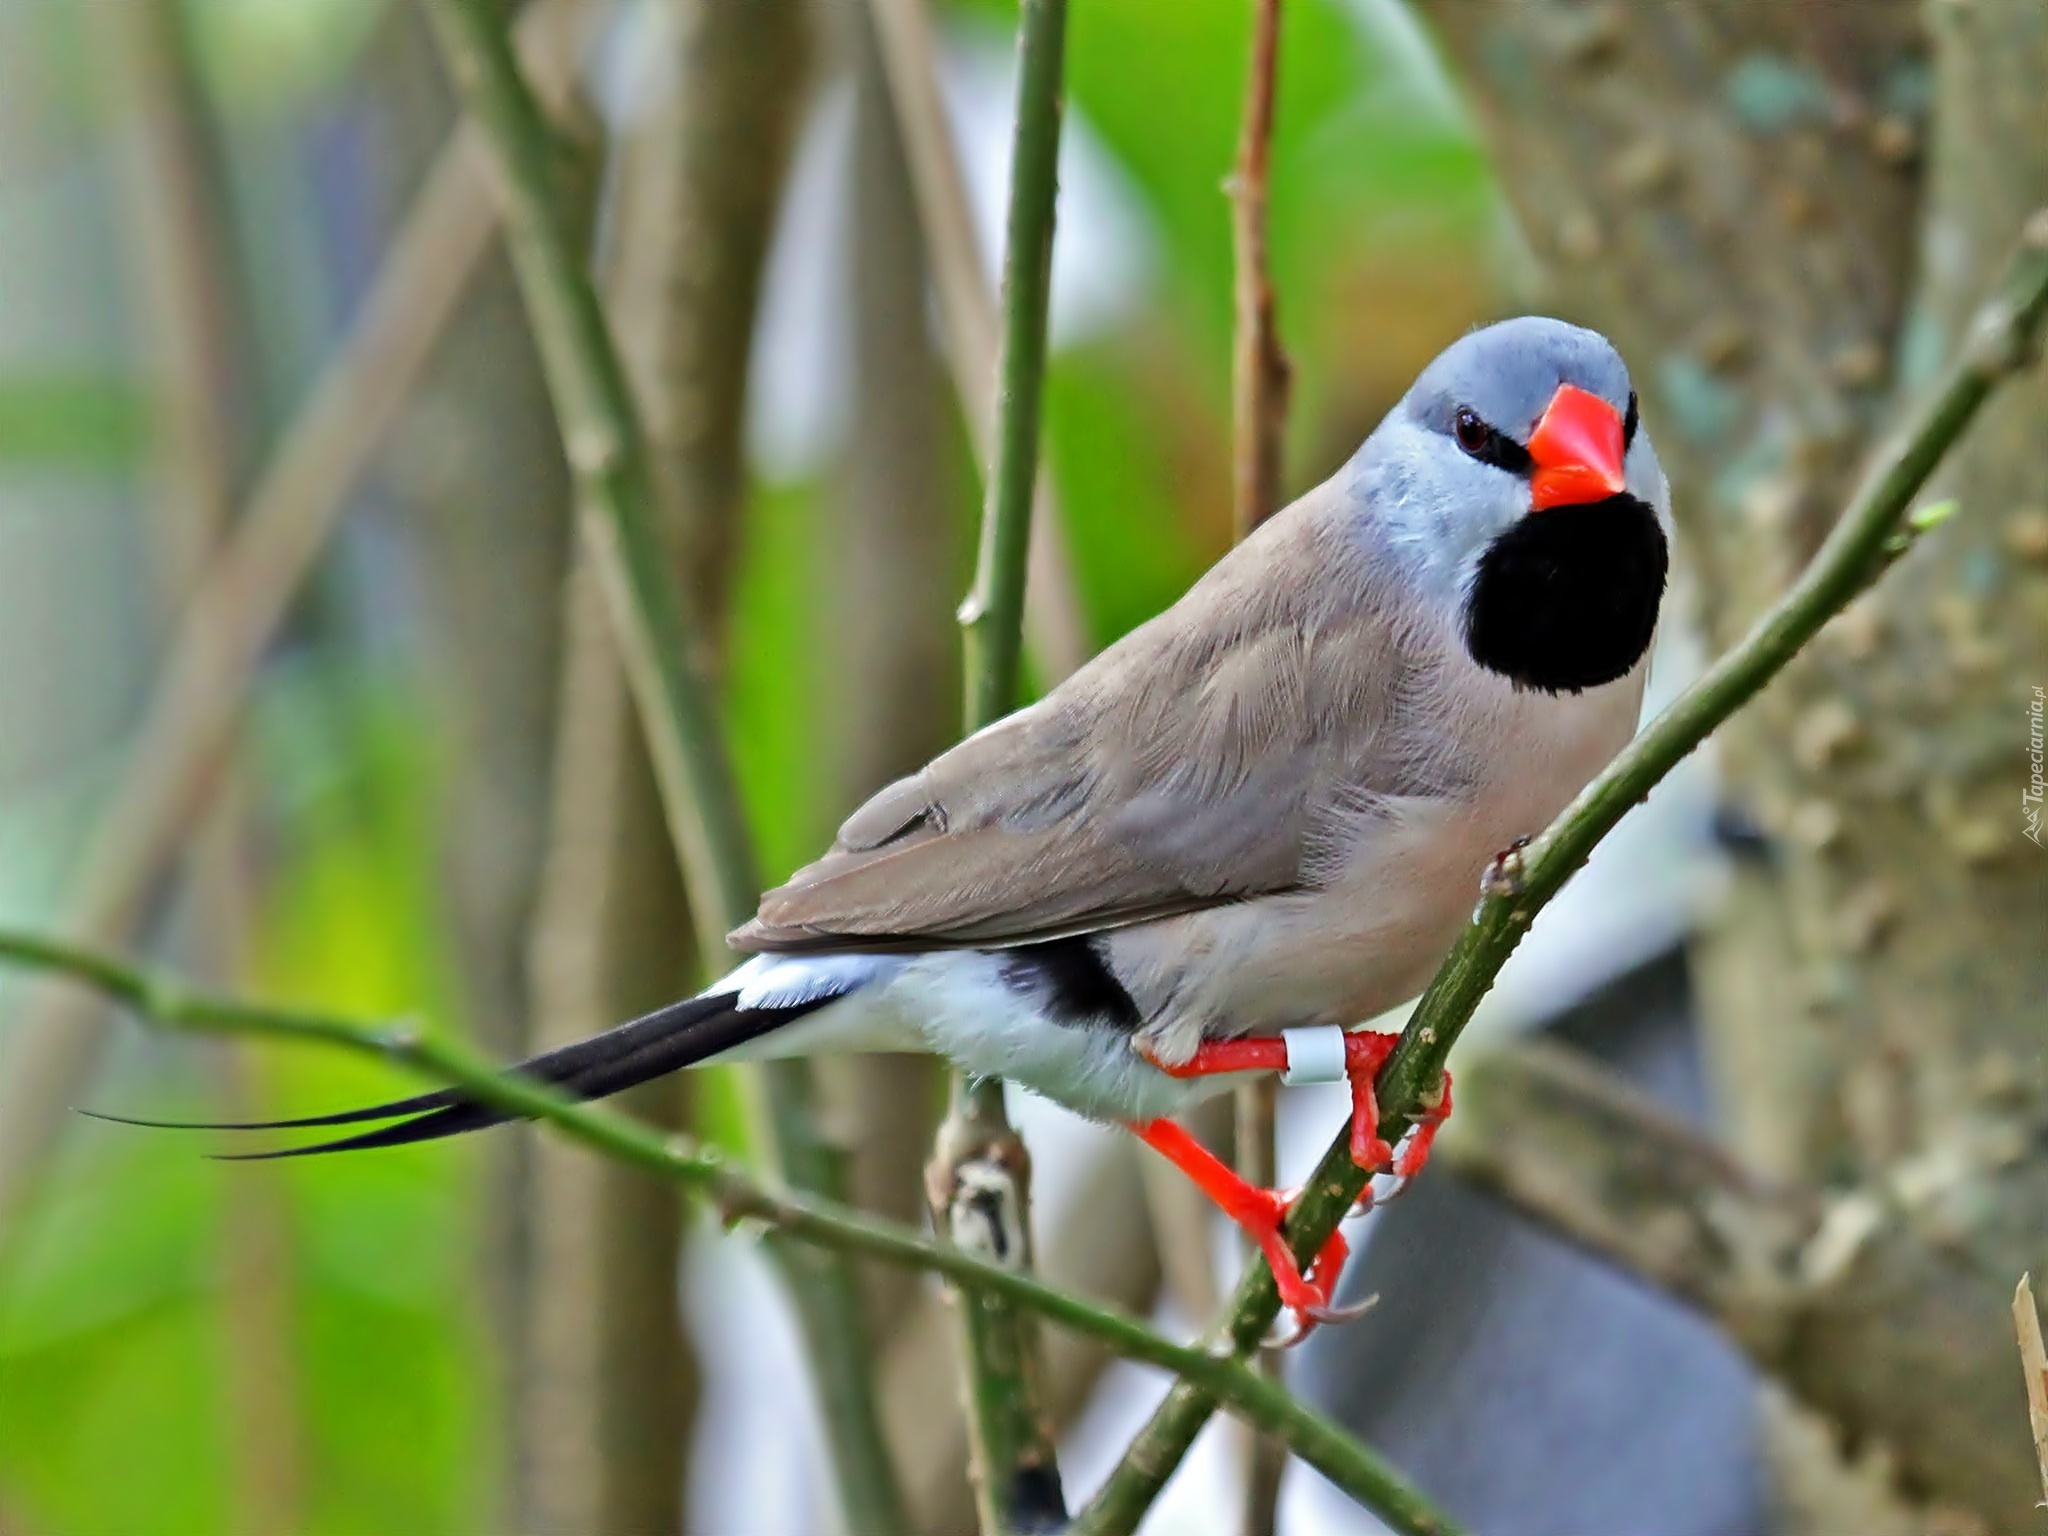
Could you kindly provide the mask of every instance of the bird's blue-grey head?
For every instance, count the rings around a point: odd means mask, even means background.
[[[1524,687],[1570,693],[1612,681],[1630,672],[1648,650],[1667,567],[1668,492],[1622,358],[1600,334],[1548,318],[1523,317],[1470,332],[1432,362],[1360,451],[1354,483],[1373,525],[1375,541],[1423,600],[1454,614],[1474,661]]]

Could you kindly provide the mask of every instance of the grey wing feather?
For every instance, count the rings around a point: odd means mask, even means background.
[[[1233,552],[1168,613],[1131,633],[1039,703],[968,739],[916,774],[886,787],[848,818],[830,852],[763,897],[758,916],[732,937],[739,950],[1007,945],[1117,926],[1302,887],[1315,879],[1318,853],[1334,818],[1354,815],[1376,795],[1405,792],[1400,722],[1417,663],[1392,616],[1364,598],[1367,582],[1334,580],[1315,525],[1303,518]]]

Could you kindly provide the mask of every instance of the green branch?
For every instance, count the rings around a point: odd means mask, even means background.
[[[961,611],[966,650],[967,722],[971,731],[995,722],[1015,708],[1019,681],[1024,601],[1033,496],[1038,468],[1061,123],[1066,0],[1024,0],[1002,291],[995,443],[973,588]]]
[[[1447,1056],[1478,1003],[1534,918],[1627,812],[1718,726],[1758,692],[1825,624],[1892,563],[1933,520],[1907,517],[1913,499],[1996,386],[2035,355],[2048,319],[2048,209],[2029,221],[2020,250],[1975,322],[1951,373],[1877,463],[1804,574],[1749,634],[1639,735],[1519,857],[1515,890],[1486,897],[1417,1005],[1379,1082],[1382,1137],[1399,1138],[1439,1084]],[[1177,1383],[1073,1528],[1077,1535],[1109,1536],[1134,1530],[1217,1404],[1199,1383]],[[1339,1134],[1305,1187],[1288,1223],[1296,1254],[1312,1255],[1361,1193],[1367,1181],[1348,1156],[1348,1133]],[[1256,1347],[1278,1313],[1278,1296],[1263,1260],[1248,1269],[1217,1332],[1218,1345],[1242,1356]]]
[[[758,888],[755,859],[712,695],[692,663],[703,648],[660,537],[646,437],[595,291],[557,206],[552,142],[543,117],[515,62],[507,30],[490,0],[424,0],[464,109],[477,123],[496,172],[506,236],[581,501],[583,527],[608,597],[624,665],[642,720],[667,822],[682,864],[702,953],[708,960],[724,951],[724,934],[752,915]],[[853,1531],[888,1536],[907,1527],[904,1500],[882,1432],[858,1291],[850,1265],[801,1254],[782,1266],[806,1336],[843,1505]],[[781,1061],[759,1067],[769,1133],[783,1176],[800,1188],[832,1192],[841,1184],[840,1160],[814,1133],[808,1065]]]
[[[693,1188],[727,1221],[760,1223],[778,1248],[793,1244],[900,1264],[940,1274],[978,1296],[996,1296],[1101,1341],[1117,1353],[1197,1382],[1245,1419],[1283,1438],[1301,1457],[1357,1499],[1384,1513],[1408,1536],[1452,1535],[1452,1529],[1361,1444],[1238,1360],[1170,1342],[1127,1314],[1064,1292],[1031,1277],[829,1200],[775,1189],[686,1136],[660,1134],[617,1112],[570,1099],[534,1079],[504,1074],[468,1048],[407,1025],[378,1026],[334,1016],[271,1008],[195,992],[100,953],[0,929],[0,961],[86,983],[154,1024],[182,1031],[306,1041],[394,1061],[522,1118],[550,1121],[587,1146]]]
[[[967,731],[994,723],[1014,709],[1018,691],[1031,518],[1038,466],[1061,122],[1066,0],[1023,0],[1002,292],[995,433],[974,583],[960,614],[964,632]],[[964,1386],[979,1524],[986,1536],[1065,1516],[1052,1425],[1044,1407],[1035,1327],[999,1296],[985,1294],[960,1308]],[[926,1181],[936,1227],[948,1236],[969,1213],[969,1191],[992,1182],[1008,1195],[993,1207],[1014,1212],[1017,1230],[1003,1234],[1005,1249],[1021,1272],[1032,1266],[1028,1152],[1006,1118],[1003,1082],[957,1073]]]

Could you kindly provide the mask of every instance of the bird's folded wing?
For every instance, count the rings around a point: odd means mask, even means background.
[[[739,950],[1017,944],[1151,919],[1313,884],[1351,818],[1370,814],[1376,798],[1414,792],[1398,700],[1414,696],[1415,666],[1390,615],[1361,601],[1334,611],[1312,594],[1331,588],[1226,560],[1175,610],[1132,633],[1041,702],[966,740],[917,774],[885,788],[847,820],[830,852],[763,897],[758,916],[732,937]]]

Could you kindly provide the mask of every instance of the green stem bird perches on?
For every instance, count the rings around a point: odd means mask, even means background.
[[[775,1247],[882,1260],[936,1273],[980,1296],[994,1296],[1097,1339],[1118,1354],[1202,1383],[1248,1421],[1285,1440],[1291,1449],[1405,1536],[1456,1536],[1453,1528],[1352,1437],[1237,1360],[1168,1341],[1134,1318],[1059,1290],[1025,1274],[828,1199],[778,1190],[686,1136],[661,1134],[616,1111],[568,1098],[536,1080],[506,1074],[467,1048],[405,1025],[385,1026],[207,996],[93,951],[0,929],[0,962],[66,976],[101,992],[151,1023],[176,1030],[322,1044],[396,1062],[522,1118],[547,1120],[594,1150],[694,1188],[728,1225],[758,1224]]]
[[[755,859],[712,693],[694,664],[705,648],[668,561],[654,513],[654,485],[644,431],[596,292],[557,207],[552,141],[544,118],[518,67],[506,24],[486,0],[424,0],[464,110],[478,126],[495,175],[507,241],[580,498],[582,526],[606,592],[625,670],[640,713],[665,815],[683,868],[702,955],[724,953],[726,933],[751,916],[759,887]],[[850,1265],[829,1255],[786,1255],[783,1270],[804,1331],[846,1519],[858,1536],[888,1536],[907,1527],[904,1499],[883,1437],[858,1290]],[[758,1067],[766,1134],[785,1178],[800,1188],[830,1193],[842,1184],[841,1159],[815,1133],[808,1064],[788,1060]]]
[[[2048,317],[2048,209],[2030,219],[2013,262],[1975,321],[1951,372],[1879,458],[1820,550],[1793,586],[1736,645],[1657,718],[1513,861],[1511,889],[1487,895],[1416,1006],[1378,1085],[1382,1137],[1398,1138],[1435,1093],[1452,1046],[1529,924],[1627,812],[1718,726],[1758,692],[1837,614],[1940,518],[1910,515],[1912,501],[1996,386],[2036,355]],[[1183,1382],[1173,1388],[1074,1527],[1077,1536],[1109,1536],[1134,1530],[1216,1406],[1200,1385]],[[1332,1143],[1290,1215],[1289,1236],[1296,1254],[1313,1255],[1362,1192],[1367,1178],[1350,1159],[1347,1130]],[[1256,1348],[1279,1311],[1278,1293],[1263,1260],[1248,1269],[1214,1338],[1215,1347],[1243,1356]]]
[[[994,442],[973,587],[960,611],[965,648],[966,726],[970,733],[1000,720],[1017,705],[1028,554],[1040,441],[1063,92],[1066,0],[1024,0],[1020,20],[1018,77],[1001,301]],[[1034,1321],[994,1293],[960,1295],[963,1386],[978,1517],[985,1536],[1065,1517],[1051,1420],[1044,1407]],[[986,1228],[998,1254],[1025,1273],[1032,1264],[1028,1153],[1006,1118],[1003,1083],[957,1073],[926,1181],[935,1226],[957,1242],[972,1224]]]

